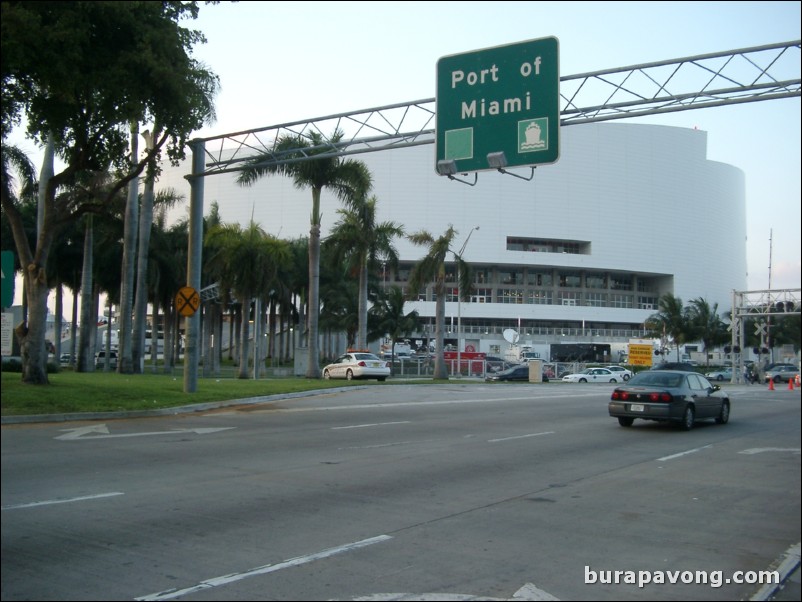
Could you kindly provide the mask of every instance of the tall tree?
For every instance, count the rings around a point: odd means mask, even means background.
[[[711,305],[706,299],[699,297],[691,300],[688,309],[688,315],[690,322],[691,339],[702,341],[705,352],[726,342],[730,337],[725,324],[718,312],[718,303]],[[709,365],[709,358],[705,363]],[[708,359],[709,354],[705,353]]]
[[[409,276],[407,295],[409,299],[417,299],[420,292],[431,283],[435,297],[435,331],[436,341],[434,375],[434,379],[448,379],[448,374],[444,358],[445,318],[445,306],[447,293],[446,284],[446,262],[450,253],[457,265],[457,271],[460,276],[459,289],[462,300],[469,300],[471,288],[471,272],[469,267],[451,247],[458,233],[451,224],[444,234],[436,238],[425,229],[407,236],[412,243],[427,248],[427,253],[413,268]]]
[[[688,339],[688,335],[692,335],[692,328],[687,308],[684,307],[682,299],[670,293],[665,293],[658,299],[658,313],[654,314],[647,319],[645,326],[652,336],[660,339],[664,348],[671,344],[676,347],[677,361],[680,361],[680,348]]]
[[[373,196],[369,198],[351,199],[347,201],[347,207],[339,210],[340,219],[332,229],[329,239],[332,243],[331,249],[337,262],[344,261],[348,262],[352,273],[357,273],[359,282],[358,303],[358,325],[356,346],[361,349],[368,349],[368,267],[383,259],[392,264],[398,263],[398,253],[393,243],[394,239],[404,235],[403,226],[391,221],[377,222],[376,215],[377,198]]]
[[[28,324],[20,332],[20,343],[23,350],[23,382],[42,385],[48,382],[44,349],[48,288],[44,275],[59,224],[75,220],[93,209],[89,206],[57,203],[57,189],[79,183],[86,172],[109,170],[118,172],[110,197],[141,173],[148,161],[164,152],[175,164],[185,156],[186,143],[191,133],[213,118],[212,99],[219,85],[218,78],[190,56],[193,45],[205,41],[201,33],[179,26],[181,19],[198,17],[198,2],[14,2],[2,2],[0,69],[2,76],[2,140],[25,118],[27,135],[37,143],[50,142],[66,168],[52,176],[43,194],[43,223],[35,247],[27,242],[17,204],[12,197],[3,193],[2,204],[10,223],[23,271],[25,292],[29,302]],[[157,123],[162,134],[142,157],[130,157],[126,150],[131,123]]]
[[[285,242],[265,233],[257,224],[252,221],[246,229],[237,224],[222,225],[211,229],[206,236],[206,243],[218,248],[220,262],[225,266],[221,287],[232,289],[233,295],[242,303],[243,313],[240,337],[240,355],[239,378],[248,378],[249,309],[251,301],[254,297],[265,298],[278,272],[278,266],[289,260],[289,248]],[[254,316],[255,321],[260,316]]]
[[[402,288],[393,285],[389,290],[380,292],[376,303],[371,307],[370,313],[373,318],[371,326],[370,338],[378,338],[386,334],[390,336],[392,341],[391,352],[391,364],[393,372],[395,365],[395,342],[405,335],[420,330],[421,323],[417,309],[405,314],[404,309],[406,300]]]
[[[292,178],[296,188],[310,188],[312,192],[312,210],[310,218],[309,256],[308,324],[308,365],[306,377],[320,378],[318,329],[320,305],[319,288],[321,221],[320,201],[323,188],[331,190],[338,199],[345,201],[364,197],[371,188],[372,178],[365,164],[359,161],[329,155],[345,135],[337,129],[325,144],[320,132],[311,132],[305,137],[291,135],[281,137],[271,151],[256,156],[247,163],[237,180],[240,185],[251,185],[263,176],[279,174]]]

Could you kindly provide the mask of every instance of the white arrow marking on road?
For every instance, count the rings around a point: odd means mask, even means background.
[[[788,452],[796,454],[802,453],[802,449],[798,448],[752,448],[737,452],[740,454],[751,455],[760,453],[771,452]]]
[[[166,431],[119,434],[113,435],[109,433],[107,426],[105,424],[89,427],[83,427],[75,429],[63,429],[68,433],[55,438],[61,440],[78,440],[76,439],[89,440],[145,436],[163,435],[193,433],[201,435],[227,430],[230,430],[236,427],[184,429]],[[91,433],[103,433],[99,435],[94,435]]]
[[[491,601],[495,602],[514,601],[560,601],[556,597],[538,588],[533,583],[527,583],[510,598],[504,598],[488,597],[465,594],[428,593],[424,594],[402,593],[386,593],[354,598],[353,600],[360,602],[387,602],[392,601],[401,602],[424,601],[428,602],[451,601]]]

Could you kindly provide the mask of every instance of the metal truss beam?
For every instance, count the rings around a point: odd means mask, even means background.
[[[687,110],[796,97],[800,97],[800,40],[642,64],[562,77],[560,81],[561,126],[663,114]],[[194,178],[242,170],[244,162],[257,155],[265,155],[265,165],[279,165],[328,156],[344,156],[435,143],[435,98],[429,98],[248,130],[196,140],[203,143],[205,155],[203,172],[193,174]],[[309,140],[312,132],[319,134],[324,142],[321,146],[287,151],[294,154],[305,152],[306,156],[290,159],[274,151],[277,140],[288,135]],[[330,137],[336,130],[345,134],[338,143],[332,143]]]
[[[743,379],[744,369],[743,353],[745,349],[745,322],[746,318],[765,317],[769,323],[772,316],[800,315],[802,308],[800,301],[802,297],[802,289],[777,289],[775,290],[740,291],[733,291],[733,297],[731,323],[731,345],[735,355],[732,382],[740,383]],[[765,339],[769,333],[762,322],[758,326],[761,337],[761,349],[765,344]]]

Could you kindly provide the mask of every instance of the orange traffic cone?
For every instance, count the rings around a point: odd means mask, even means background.
[[[768,390],[772,391],[775,390],[773,379],[769,379],[769,386]]]
[[[794,380],[793,378],[789,378],[788,383],[788,389],[790,390],[794,390]]]

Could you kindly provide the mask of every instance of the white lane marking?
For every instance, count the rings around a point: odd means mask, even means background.
[[[551,594],[538,588],[533,583],[526,583],[509,598],[502,598],[479,596],[467,594],[455,594],[433,593],[420,594],[408,593],[385,593],[353,598],[354,601],[363,602],[398,602],[429,601],[433,602],[446,601],[492,601],[496,602],[513,601],[559,601],[559,599]]]
[[[109,493],[92,495],[66,499],[54,500],[48,500],[23,504],[2,506],[1,510],[7,510],[57,504],[68,503],[103,498],[124,495],[122,492],[111,492]]]
[[[361,449],[369,449],[389,447],[401,445],[415,444],[426,443],[431,442],[436,440],[412,440],[408,441],[391,442],[383,444],[379,444],[364,446],[357,446],[343,447],[337,448],[338,450]]]
[[[543,432],[516,436],[501,438],[493,439],[488,440],[488,442],[495,442],[506,441],[525,438],[534,437],[543,435],[554,434],[554,431],[547,432]]]
[[[713,444],[697,448],[691,449],[686,451],[677,453],[672,455],[662,457],[655,460],[657,461],[666,461],[674,459],[700,451],[706,449],[711,448]]]
[[[318,560],[392,539],[388,534],[379,536],[335,547],[313,554],[294,558],[274,565],[266,565],[245,571],[208,579],[194,586],[180,590],[167,590],[135,598],[135,600],[167,600],[204,590],[235,582],[249,577],[271,573],[276,571],[309,563]]]
[[[190,433],[194,433],[199,435],[208,434],[220,431],[230,430],[236,427],[181,429],[166,431],[149,432],[117,434],[109,434],[108,427],[104,424],[87,427],[82,427],[74,429],[61,429],[67,433],[54,438],[58,440],[91,440],[113,438],[122,438],[161,435],[168,435]]]
[[[770,452],[787,452],[795,454],[799,454],[802,453],[802,448],[775,448],[752,448],[740,451],[739,454],[751,455],[754,454]]]
[[[372,404],[352,404],[340,406],[311,407],[307,408],[274,408],[270,411],[284,413],[307,412],[340,410],[369,409],[391,407],[464,404],[481,403],[489,403],[511,401],[531,401],[539,399],[538,397],[527,396],[523,397],[509,397],[474,399],[440,400],[378,403]],[[550,395],[549,398],[560,397],[568,397],[572,398],[587,397],[597,397],[599,393],[589,393],[585,394],[562,394]]]
[[[376,426],[380,426],[402,424],[409,424],[411,421],[394,421],[396,422],[373,423],[347,426],[337,427],[332,427],[331,430],[338,430],[358,428],[363,428]]]

